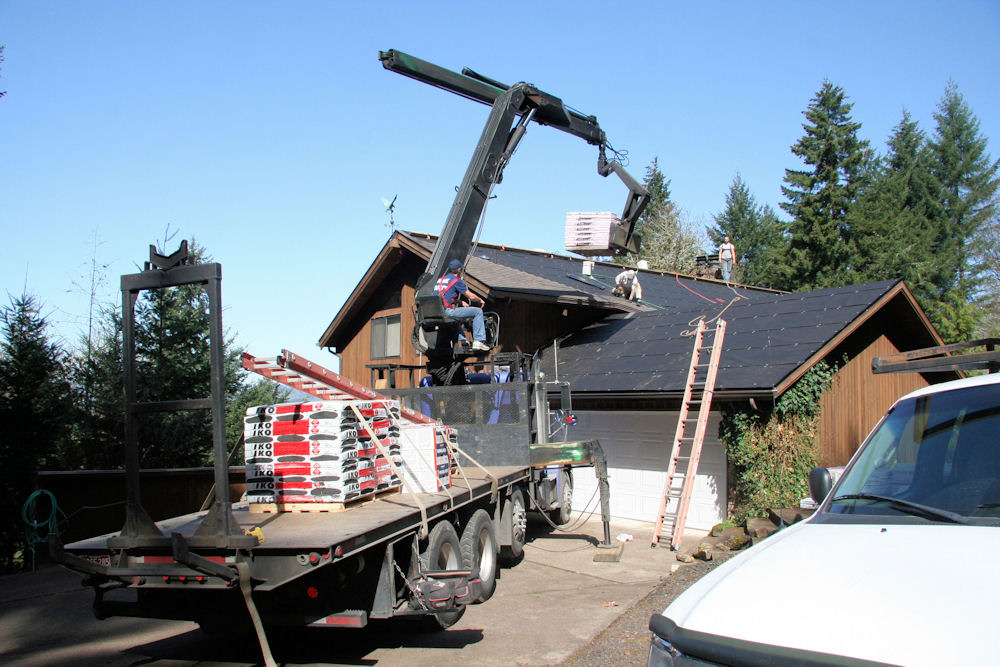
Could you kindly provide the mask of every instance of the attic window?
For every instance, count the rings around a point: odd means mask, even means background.
[[[394,357],[399,357],[401,348],[401,318],[399,314],[373,318],[371,322],[371,359]]]

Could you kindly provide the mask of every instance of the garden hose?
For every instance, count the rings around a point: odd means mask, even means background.
[[[59,535],[59,515],[67,516],[59,507],[55,496],[49,490],[41,489],[31,493],[22,508],[22,518],[25,525],[25,532],[27,540],[27,545],[34,553],[36,545],[46,543],[50,534]],[[47,497],[50,506],[48,516],[43,519],[39,520],[36,504],[39,498],[43,495]]]

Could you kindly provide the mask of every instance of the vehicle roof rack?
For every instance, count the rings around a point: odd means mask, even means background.
[[[924,348],[877,357],[872,362],[872,369],[874,374],[908,372],[948,372],[986,369],[990,374],[1000,370],[1000,338],[984,338],[978,340]]]

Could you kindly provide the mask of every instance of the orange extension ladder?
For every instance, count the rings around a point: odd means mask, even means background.
[[[304,392],[323,400],[391,400],[390,398],[287,350],[283,350],[277,357],[261,358],[243,352],[242,361],[243,368]],[[404,406],[400,406],[400,415],[408,421],[416,423],[436,423],[435,419]]]
[[[682,540],[709,417],[726,327],[725,320],[718,319],[713,333],[702,318],[694,334],[694,346],[666,476],[665,485],[651,546],[669,543],[671,549],[676,550]],[[678,472],[679,461],[688,461],[683,473]],[[694,423],[694,433],[690,436],[685,435],[688,425]],[[697,417],[689,417],[693,405],[698,405]],[[702,362],[701,358],[704,352],[709,352],[708,362]],[[675,512],[669,511],[672,500],[677,502]],[[683,479],[679,489],[673,487],[678,478]],[[687,451],[687,456],[681,456],[682,448]]]

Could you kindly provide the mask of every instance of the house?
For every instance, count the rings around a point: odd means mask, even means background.
[[[872,375],[870,362],[874,357],[942,342],[902,281],[887,281],[796,293],[725,284],[720,281],[660,271],[639,270],[644,302],[637,305],[610,295],[618,265],[556,254],[480,243],[467,263],[467,282],[500,317],[499,351],[533,352],[539,349],[548,377],[570,382],[578,425],[571,434],[574,439],[599,438],[609,460],[613,516],[655,521],[665,479],[665,471],[692,350],[691,330],[699,319],[725,318],[727,327],[711,416],[687,525],[708,529],[727,514],[727,461],[718,428],[725,405],[748,404],[766,408],[822,359],[838,367],[833,386],[822,398],[820,424],[821,464],[844,464],[885,409],[900,395],[931,382],[918,374]],[[417,386],[423,361],[412,346],[414,286],[434,247],[435,236],[395,231],[318,342],[341,356],[341,373],[354,380],[384,388]],[[575,506],[582,507],[592,495],[596,482],[581,474],[575,482]]]

